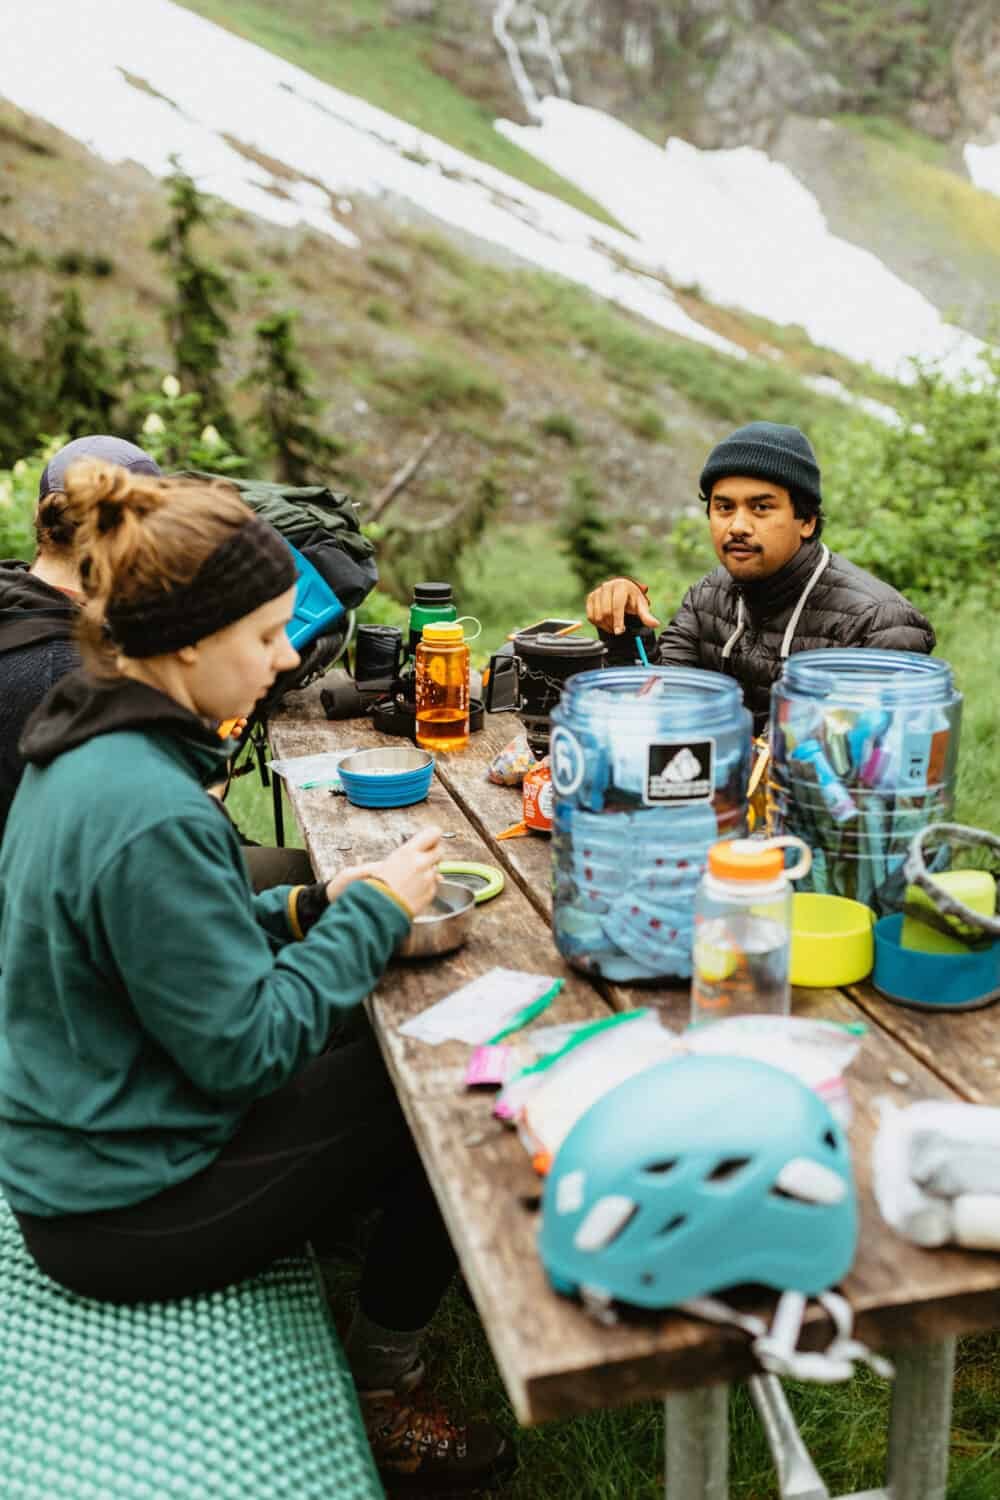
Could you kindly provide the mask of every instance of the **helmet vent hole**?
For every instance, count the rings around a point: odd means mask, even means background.
[[[823,1134],[821,1138],[823,1143],[830,1149],[836,1151],[838,1148],[838,1142],[832,1130],[827,1129]]]
[[[661,1238],[665,1237],[679,1229],[687,1221],[687,1215],[681,1214],[676,1214],[658,1231],[657,1237]]]
[[[650,1286],[654,1284],[656,1279],[655,1274],[647,1271],[642,1273],[640,1276],[640,1283],[645,1286]]]
[[[711,1172],[706,1176],[705,1181],[716,1185],[728,1183],[748,1166],[750,1161],[750,1157],[733,1157],[723,1159],[717,1163]]]
[[[643,1171],[648,1174],[662,1176],[674,1170],[678,1163],[676,1158],[659,1160],[648,1163],[644,1166]]]

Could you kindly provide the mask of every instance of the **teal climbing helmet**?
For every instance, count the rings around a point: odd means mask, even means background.
[[[617,1300],[649,1308],[665,1308],[748,1282],[812,1297],[838,1283],[852,1264],[857,1238],[857,1206],[848,1146],[843,1131],[822,1099],[793,1075],[755,1060],[722,1056],[692,1056],[652,1066],[608,1091],[581,1116],[560,1146],[545,1184],[538,1251],[556,1291],[599,1301]]]

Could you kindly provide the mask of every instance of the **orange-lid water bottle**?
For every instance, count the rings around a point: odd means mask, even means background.
[[[740,1014],[789,1014],[790,1005],[789,965],[792,918],[792,880],[809,872],[812,851],[794,835],[767,840],[737,839],[717,842],[708,850],[707,865],[695,895],[691,996],[691,1020],[694,1024]],[[801,858],[792,869],[785,868],[784,848],[797,847]]]
[[[424,624],[415,654],[416,739],[418,746],[435,751],[461,750],[469,740],[470,654],[461,621],[432,623]]]

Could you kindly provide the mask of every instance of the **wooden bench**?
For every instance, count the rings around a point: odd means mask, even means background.
[[[380,1500],[385,1495],[372,1460],[350,1374],[313,1265],[305,1256],[278,1261],[263,1274],[220,1291],[170,1302],[123,1305],[98,1302],[71,1293],[42,1275],[29,1257],[10,1207],[0,1198],[0,1492],[5,1500],[276,1500]]]

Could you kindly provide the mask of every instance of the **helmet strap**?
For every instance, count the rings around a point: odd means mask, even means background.
[[[739,1328],[751,1337],[753,1350],[762,1368],[772,1374],[825,1384],[851,1379],[855,1372],[855,1361],[866,1364],[884,1379],[893,1376],[893,1366],[853,1337],[853,1313],[846,1299],[833,1292],[820,1293],[817,1299],[834,1323],[835,1336],[824,1352],[801,1351],[797,1348],[808,1299],[799,1292],[789,1291],[781,1294],[770,1328],[757,1316],[742,1313],[717,1298],[692,1299],[678,1305],[680,1310],[713,1323]]]

